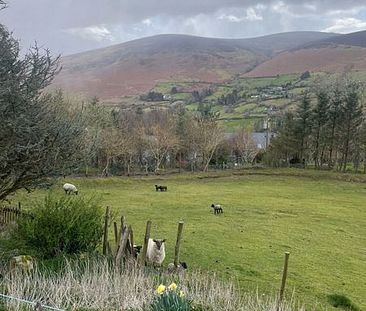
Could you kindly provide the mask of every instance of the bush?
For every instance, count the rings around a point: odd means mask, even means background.
[[[95,199],[86,199],[79,197],[66,196],[58,198],[47,196],[44,202],[36,205],[32,212],[33,218],[21,219],[15,232],[17,238],[23,241],[25,245],[37,251],[37,255],[46,258],[51,258],[58,255],[63,255],[94,251],[101,240],[103,232],[103,210],[98,204]]]
[[[328,295],[328,300],[331,305],[336,308],[341,308],[345,310],[354,311],[360,311],[360,309],[355,305],[352,302],[349,298],[344,295],[334,294],[330,295]]]

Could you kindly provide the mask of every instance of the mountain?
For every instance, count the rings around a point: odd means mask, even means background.
[[[262,63],[251,71],[244,75],[248,77],[274,76],[289,73],[299,73],[307,71],[340,72],[350,70],[357,70],[362,71],[366,70],[366,31],[334,36],[306,43],[295,48],[285,51]]]
[[[351,46],[366,47],[366,29],[365,31],[361,31],[347,34],[334,36],[326,38],[321,39],[316,41],[305,44],[302,48],[317,48],[327,46],[336,46],[340,45]]]
[[[335,34],[316,32],[290,32],[249,39],[229,39],[207,38],[184,35],[160,35],[140,39],[109,47],[68,56],[62,58],[62,71],[56,78],[52,87],[61,87],[70,92],[83,93],[90,96],[96,95],[103,99],[116,98],[127,95],[137,95],[148,91],[160,80],[199,80],[209,82],[222,82],[234,76],[249,72],[260,64],[269,60],[280,53],[311,42],[339,37]]]

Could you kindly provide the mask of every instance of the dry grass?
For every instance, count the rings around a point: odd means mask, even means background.
[[[131,310],[138,311],[143,310],[153,297],[155,288],[161,283],[167,284],[172,281],[177,282],[180,286],[201,310],[208,311],[252,311],[256,310],[265,311],[274,311],[276,306],[275,299],[254,293],[241,294],[234,283],[219,280],[216,276],[198,272],[193,272],[178,276],[168,275],[141,269],[133,265],[127,266],[118,273],[115,268],[107,259],[85,259],[81,261],[67,261],[59,273],[53,273],[39,269],[30,274],[17,273],[5,276],[1,283],[2,287],[8,295],[33,301],[40,301],[45,304],[69,310]],[[280,310],[285,311],[303,310],[302,306],[298,307],[294,301],[285,303]],[[20,311],[24,307],[16,303],[10,303],[6,306],[9,310]]]

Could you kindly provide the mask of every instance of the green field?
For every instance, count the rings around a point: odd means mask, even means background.
[[[366,308],[366,212],[364,203],[366,195],[365,177],[360,177],[362,182],[343,181],[353,176],[297,170],[274,171],[270,170],[251,170],[232,173],[217,173],[160,177],[109,178],[71,179],[79,188],[81,195],[100,195],[104,206],[110,205],[117,220],[123,214],[134,228],[136,243],[142,243],[147,219],[152,219],[152,237],[167,238],[167,257],[166,264],[172,261],[178,220],[185,220],[182,260],[186,261],[191,269],[214,271],[225,277],[234,277],[245,291],[258,288],[260,292],[273,293],[279,286],[284,251],[292,253],[290,259],[288,293],[294,290],[298,298],[311,307],[319,303],[328,308],[327,296],[334,294],[345,295],[360,308]],[[45,192],[39,191],[30,195],[21,192],[15,199],[20,200],[29,207],[34,199],[39,199]],[[214,201],[224,205],[224,215],[214,216],[209,207]],[[155,183],[167,184],[169,191],[165,193],[155,192]],[[62,194],[61,185],[65,180],[61,180],[53,191]]]

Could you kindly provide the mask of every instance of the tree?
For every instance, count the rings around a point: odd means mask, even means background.
[[[300,80],[306,80],[306,79],[310,78],[310,72],[308,71],[306,71],[302,73],[300,77]]]
[[[82,137],[83,129],[81,125],[81,118],[77,115],[72,115],[64,108],[62,94],[51,95],[43,94],[44,88],[50,84],[53,78],[59,70],[59,57],[52,58],[48,49],[43,52],[36,46],[22,58],[18,43],[4,26],[0,24],[0,164],[0,200],[6,199],[8,195],[20,189],[31,190],[48,182],[48,177],[56,176],[78,165],[77,152],[82,145],[80,141]]]
[[[335,148],[336,143],[338,140],[339,132],[337,130],[340,126],[342,115],[342,110],[341,112],[342,107],[343,95],[342,91],[341,91],[339,83],[335,83],[335,84],[331,89],[331,93],[329,105],[328,109],[327,114],[328,123],[326,128],[328,133],[327,137],[329,148],[329,168],[333,168],[333,156]]]
[[[258,149],[252,137],[252,134],[248,131],[246,129],[242,128],[236,134],[233,139],[233,145],[235,153],[240,157],[242,163],[252,163],[254,159],[258,152]]]
[[[219,126],[218,121],[219,114],[209,111],[203,111],[205,112],[198,113],[192,121],[188,130],[188,134],[187,138],[189,141],[190,148],[196,156],[199,153],[202,157],[202,161],[203,171],[208,171],[208,167],[211,160],[218,146],[223,140],[223,129]]]
[[[300,145],[299,154],[299,158],[302,162],[305,158],[305,154],[308,146],[308,140],[311,130],[311,111],[309,93],[304,93],[302,100],[297,111],[297,128],[296,132]]]
[[[362,111],[362,107],[360,99],[360,84],[354,81],[346,81],[344,100],[344,103],[342,107],[342,116],[340,142],[341,146],[342,158],[340,167],[345,173],[352,146],[352,142],[356,139],[358,133],[358,129],[361,123]]]
[[[179,141],[175,130],[176,126],[176,122],[174,116],[168,113],[163,115],[164,119],[154,123],[150,126],[145,125],[141,126],[139,131],[147,150],[153,158],[155,163],[155,172],[158,172],[162,163],[167,157],[170,152],[175,150],[179,146]]]
[[[265,157],[266,162],[271,165],[276,167],[281,166],[284,164],[288,165],[291,159],[295,159],[297,158],[300,162],[299,155],[298,157],[300,146],[299,141],[296,133],[298,125],[297,121],[292,113],[288,112],[283,118],[282,125],[279,129],[278,135],[272,140]]]
[[[314,145],[313,150],[314,150],[313,154],[313,158],[315,163],[315,167],[319,168],[323,162],[323,155],[325,147],[326,139],[325,134],[325,130],[328,120],[328,116],[327,112],[329,108],[329,96],[328,92],[324,89],[320,89],[317,93],[317,102],[314,108],[312,113],[313,117],[313,128],[314,132],[313,133]]]

